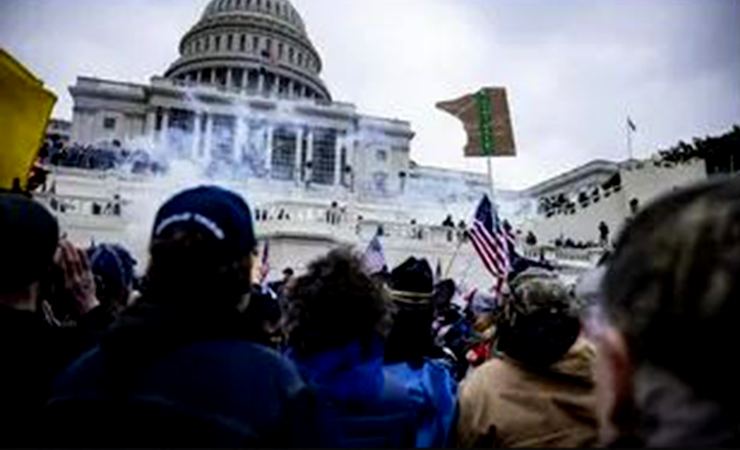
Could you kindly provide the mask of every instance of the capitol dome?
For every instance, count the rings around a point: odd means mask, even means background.
[[[303,20],[288,0],[211,0],[198,23],[182,37],[179,49],[180,57],[164,74],[168,78],[192,83],[218,85],[230,89],[251,93],[286,98],[309,98],[331,100],[331,95],[320,78],[322,63],[320,55],[309,39]]]

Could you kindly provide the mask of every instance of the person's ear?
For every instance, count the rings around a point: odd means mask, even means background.
[[[633,401],[633,371],[628,349],[624,336],[612,327],[608,327],[600,333],[596,340],[597,347],[596,378],[597,416],[599,423],[599,438],[602,445],[609,445],[621,438],[627,433],[631,433],[635,417]]]

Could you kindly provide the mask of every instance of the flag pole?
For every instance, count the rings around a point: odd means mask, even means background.
[[[632,134],[631,119],[628,118],[626,125],[627,137],[627,146],[629,158],[631,161],[633,158],[633,143]]]
[[[492,168],[492,156],[488,156],[487,159],[488,177],[489,185],[491,200],[493,203],[494,199],[494,182]]]

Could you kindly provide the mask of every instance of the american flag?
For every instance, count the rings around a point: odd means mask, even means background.
[[[269,241],[267,241],[264,246],[263,250],[261,263],[260,270],[260,284],[264,284],[266,281],[270,271],[269,250]]]
[[[473,224],[469,231],[471,242],[487,270],[501,282],[506,280],[511,270],[510,252],[513,248],[514,239],[510,232],[506,232],[488,197],[486,195],[481,202],[476,212]]]
[[[371,274],[376,274],[382,272],[387,265],[383,248],[378,235],[376,235],[371,241],[363,256],[363,262],[367,271]]]

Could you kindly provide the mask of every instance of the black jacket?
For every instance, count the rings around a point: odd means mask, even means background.
[[[95,335],[91,332],[105,326],[109,319],[104,310],[94,310],[86,320],[81,322],[77,328],[53,328],[45,322],[42,314],[22,311],[0,306],[0,421],[0,447],[17,446],[34,446],[38,436],[36,426],[38,414],[45,401],[54,378],[60,372],[72,361],[95,344]]]
[[[57,381],[53,395],[46,406],[42,426],[45,434],[51,438],[49,445],[83,447],[250,447],[301,446],[310,447],[327,445],[313,395],[292,364],[266,347],[250,342],[250,330],[243,317],[235,311],[191,310],[153,305],[145,301],[130,309],[114,324],[99,346],[76,361]]]

